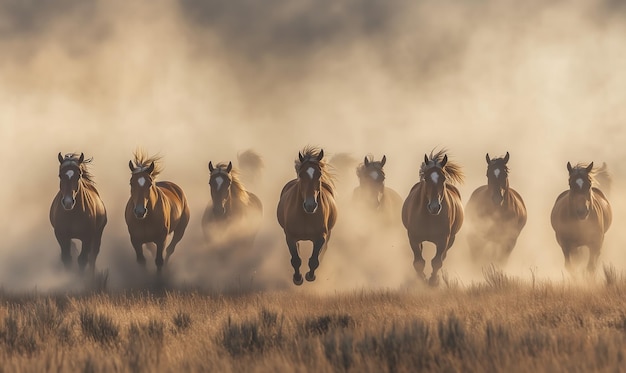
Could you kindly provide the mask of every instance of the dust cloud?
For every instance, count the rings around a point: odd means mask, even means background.
[[[160,179],[175,181],[185,190],[192,210],[191,224],[170,262],[169,275],[175,285],[215,288],[291,289],[291,270],[285,241],[274,215],[281,187],[294,176],[293,162],[303,145],[320,145],[329,156],[346,152],[358,160],[370,152],[378,159],[386,154],[387,185],[405,197],[417,178],[422,155],[440,146],[450,149],[450,157],[463,166],[467,181],[460,188],[465,203],[475,188],[486,183],[484,153],[494,156],[510,152],[510,183],[526,200],[529,218],[505,271],[525,277],[566,278],[561,252],[550,227],[549,214],[556,196],[567,187],[566,162],[607,162],[615,183],[610,199],[614,208],[614,225],[608,233],[600,261],[624,270],[622,226],[626,204],[619,194],[626,174],[624,163],[626,80],[625,60],[626,8],[616,1],[431,1],[299,1],[205,1],[193,0],[150,2],[55,0],[46,3],[0,0],[0,154],[5,164],[0,192],[1,219],[0,282],[5,289],[62,289],[82,281],[61,271],[60,252],[48,220],[48,208],[58,188],[58,153],[81,152],[94,159],[92,170],[109,215],[97,264],[100,270],[108,270],[111,289],[140,286],[146,274],[139,273],[122,214],[129,195],[128,161],[138,146],[164,157],[164,171]],[[415,277],[407,238],[372,228],[370,237],[350,240],[359,221],[349,221],[348,195],[358,183],[354,170],[338,171],[340,218],[314,284],[305,283],[302,289],[325,291],[411,286]],[[237,153],[250,148],[262,154],[265,164],[262,182],[248,187],[264,201],[264,223],[253,252],[230,261],[208,260],[199,222],[209,198],[207,161],[236,161]],[[470,264],[462,229],[444,264],[447,275],[465,285],[482,277]],[[435,249],[426,247],[427,262]]]

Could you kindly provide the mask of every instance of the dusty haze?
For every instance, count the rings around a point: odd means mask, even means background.
[[[565,278],[562,255],[548,221],[555,197],[567,187],[566,162],[607,161],[615,181],[610,199],[614,209],[614,224],[608,234],[601,261],[626,269],[621,227],[626,216],[626,204],[620,194],[624,181],[624,123],[626,119],[626,8],[616,1],[526,1],[344,1],[181,1],[147,2],[58,0],[42,3],[0,0],[0,154],[5,164],[0,196],[2,237],[0,282],[6,289],[52,289],[78,281],[61,272],[60,251],[48,220],[49,205],[58,188],[58,152],[83,152],[94,159],[92,170],[109,215],[97,266],[109,270],[109,286],[119,289],[137,282],[137,268],[122,213],[129,194],[127,162],[137,146],[162,155],[166,166],[160,179],[177,182],[187,194],[192,211],[190,226],[172,258],[170,273],[175,284],[220,288],[244,286],[267,289],[292,287],[288,251],[274,213],[283,183],[294,177],[293,161],[304,144],[319,145],[329,156],[346,151],[359,160],[367,153],[386,158],[387,185],[405,197],[417,179],[420,160],[434,147],[447,147],[452,158],[463,166],[467,181],[460,187],[465,204],[474,188],[486,183],[485,153],[495,156],[510,152],[511,184],[525,199],[530,217],[506,269],[515,275]],[[265,222],[254,252],[237,263],[217,263],[207,259],[199,221],[209,197],[207,162],[235,161],[237,153],[248,148],[256,149],[266,160],[262,184],[250,187],[264,202]],[[304,283],[304,289],[335,290],[407,286],[414,278],[408,239],[384,236],[351,241],[353,225],[341,216],[315,284]],[[462,231],[442,267],[452,277],[465,284],[481,277],[467,262],[467,247]],[[353,170],[338,175],[339,201],[358,183]]]

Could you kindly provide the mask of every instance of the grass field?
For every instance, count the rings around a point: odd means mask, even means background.
[[[307,292],[300,287],[295,290],[230,294],[214,294],[193,290],[150,289],[113,293],[104,290],[80,294],[0,293],[0,371],[13,372],[73,371],[98,372],[214,371],[218,372],[265,371],[298,372],[302,371],[397,372],[436,371],[440,372],[497,371],[526,372],[560,372],[626,371],[626,280],[610,266],[591,285],[571,282],[523,281],[492,268],[485,271],[484,280],[465,286],[445,280],[438,289],[422,287],[400,290],[367,290],[323,295]]]

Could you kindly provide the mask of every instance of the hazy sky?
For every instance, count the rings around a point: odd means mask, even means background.
[[[450,156],[463,166],[467,177],[461,189],[465,203],[472,190],[486,182],[484,156],[511,153],[511,184],[525,197],[530,218],[511,260],[510,271],[528,274],[528,268],[537,267],[539,275],[561,276],[562,255],[549,226],[549,212],[557,195],[567,187],[566,162],[608,161],[618,185],[626,173],[623,148],[626,93],[626,8],[620,1],[411,1],[407,0],[289,1],[143,1],[63,0],[45,1],[0,0],[0,152],[6,168],[0,192],[2,243],[0,254],[9,269],[0,278],[8,286],[44,286],[51,278],[37,275],[44,268],[57,267],[60,252],[47,219],[49,206],[58,186],[56,153],[78,151],[94,157],[93,172],[110,215],[97,265],[114,273],[119,262],[134,270],[134,256],[123,219],[123,208],[128,197],[128,161],[137,145],[164,157],[165,169],[161,178],[178,182],[186,190],[192,209],[191,227],[172,258],[177,271],[198,280],[186,264],[202,253],[199,217],[209,198],[206,163],[235,160],[237,152],[252,147],[265,157],[265,179],[258,192],[263,198],[266,220],[259,273],[271,266],[282,282],[292,279],[287,250],[274,217],[279,190],[293,174],[293,159],[305,144],[321,145],[329,155],[346,151],[360,159],[366,154],[387,155],[387,183],[404,197],[416,179],[423,154],[438,146],[450,149]],[[346,266],[349,239],[338,239],[336,248],[330,243],[323,287],[396,286],[413,275],[407,239],[386,264],[377,263],[378,254],[372,247],[366,256],[371,262]],[[460,237],[443,267],[465,282],[464,253],[468,248]],[[623,269],[619,227],[610,231],[602,259]],[[615,208],[614,226],[620,227],[626,206],[615,192],[611,197]],[[353,172],[339,180],[348,190],[358,183]],[[375,281],[363,274],[363,267],[378,273]],[[353,277],[354,283],[336,284],[339,278]]]

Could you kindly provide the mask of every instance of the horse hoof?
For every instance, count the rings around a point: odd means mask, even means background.
[[[298,286],[302,285],[303,283],[303,279],[301,275],[294,275],[293,278],[293,283]]]
[[[307,272],[305,276],[306,280],[310,282],[314,281],[316,278],[316,276],[310,272]]]

